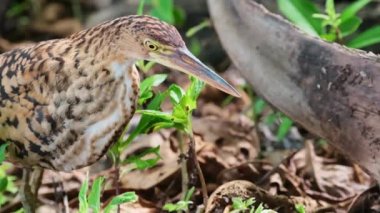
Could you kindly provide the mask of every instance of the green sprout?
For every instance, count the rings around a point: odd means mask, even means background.
[[[251,197],[253,198],[244,199],[240,197],[236,197],[232,198],[232,211],[231,209],[230,213],[242,213],[246,212],[253,213],[275,213],[275,211],[270,209],[265,209],[262,203],[260,203],[256,208],[254,205],[256,202],[255,198]]]
[[[88,179],[88,175],[83,183],[82,183],[78,197],[79,201],[79,213],[83,213],[92,212],[97,213],[101,212],[101,194],[104,181],[104,177],[99,177],[95,179],[92,185],[89,194],[88,191],[89,183]],[[116,196],[112,198],[112,199],[104,209],[104,213],[108,213],[118,205],[131,202],[136,202],[138,199],[137,195],[133,192],[126,192]]]
[[[189,205],[193,204],[193,201],[192,203],[191,198],[195,190],[195,188],[193,187],[187,191],[185,196],[184,199],[181,200],[176,203],[168,203],[164,205],[163,210],[165,210],[169,212],[181,212],[181,211],[185,212],[189,210]]]

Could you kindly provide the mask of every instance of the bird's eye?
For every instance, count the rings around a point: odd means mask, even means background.
[[[144,43],[147,48],[151,51],[156,51],[158,48],[158,46],[150,41],[148,40],[146,41],[144,42],[146,43]]]

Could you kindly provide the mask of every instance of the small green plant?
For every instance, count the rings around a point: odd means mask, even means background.
[[[306,210],[304,205],[300,204],[296,204],[295,207],[297,213],[306,213]]]
[[[6,203],[11,200],[18,190],[14,183],[16,179],[16,177],[8,175],[7,172],[12,166],[12,165],[8,163],[4,163],[4,161],[6,157],[6,149],[8,145],[9,144],[5,143],[0,145],[0,208]]]
[[[276,137],[279,142],[283,141],[288,134],[294,123],[291,119],[284,114],[283,113],[274,111],[268,114],[263,117],[263,120],[265,124],[271,127],[276,127]],[[250,115],[256,123],[264,113],[265,108],[269,107],[268,106],[268,105],[264,99],[255,96],[253,93],[252,89],[248,88],[247,87],[248,93],[252,101],[252,114]]]
[[[166,75],[159,74],[151,76],[142,82],[140,98],[138,102],[140,107],[140,109],[136,112],[142,115],[137,127],[134,129],[126,140],[120,139],[113,149],[114,153],[119,153],[127,147],[133,139],[135,139],[138,135],[165,128],[175,128],[183,131],[189,134],[192,134],[192,127],[191,118],[192,112],[196,107],[197,99],[205,83],[191,76],[191,84],[188,90],[184,91],[180,86],[173,84],[166,90],[163,92],[159,92],[153,97],[153,87],[161,83],[166,79]],[[169,98],[173,108],[173,112],[161,112],[161,105],[166,98]],[[146,105],[145,109],[141,109],[144,105]]]
[[[7,172],[13,166],[9,163],[2,163],[0,166],[0,208],[6,203],[12,200],[17,192],[18,192],[18,189],[15,184],[16,178],[15,176],[8,175]]]
[[[84,182],[83,182],[78,196],[79,200],[79,212],[82,213],[92,212],[97,213],[101,212],[101,194],[102,188],[104,181],[104,177],[99,177],[95,179],[88,194],[88,190],[89,185],[88,182],[88,174],[87,177]],[[138,198],[134,192],[127,192],[114,197],[104,209],[104,213],[108,213],[118,205],[125,203],[132,202],[136,202]]]
[[[371,2],[371,0],[357,0],[350,4],[339,13],[335,9],[334,0],[326,0],[324,13],[322,13],[312,0],[277,0],[278,5],[280,10],[286,17],[303,30],[311,35],[318,36],[330,42],[337,41],[353,48],[363,48],[380,42],[380,26],[375,26],[349,39],[346,38],[356,32],[361,25],[362,21],[357,15],[358,12]]]
[[[164,205],[163,210],[165,210],[169,212],[181,212],[181,211],[185,212],[189,210],[189,204],[190,206],[193,202],[190,200],[195,190],[195,189],[193,186],[192,188],[188,190],[184,198],[176,203],[168,203]]]
[[[160,149],[160,148],[158,145],[157,147],[149,148],[143,151],[141,154],[129,156],[124,162],[123,160],[123,164],[134,164],[136,169],[141,170],[147,169],[155,166],[161,158],[160,153],[159,155]],[[151,156],[149,155],[153,155],[153,157],[147,158],[147,156]]]
[[[244,199],[240,197],[235,197],[233,198],[232,199],[232,211],[231,209],[230,213],[242,213],[246,212],[253,213],[275,213],[275,211],[269,209],[265,209],[262,203],[260,203],[256,208],[254,205],[256,202],[257,201],[253,198]]]

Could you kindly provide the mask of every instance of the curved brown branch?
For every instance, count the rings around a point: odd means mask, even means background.
[[[291,117],[310,131],[330,141],[335,147],[368,170],[380,182],[380,83],[380,57],[354,50],[350,50],[336,44],[330,44],[302,33],[278,15],[271,14],[263,7],[251,0],[241,0],[237,1],[225,0],[208,0],[210,12],[220,39],[229,56],[242,73],[253,86],[255,90],[276,107]]]

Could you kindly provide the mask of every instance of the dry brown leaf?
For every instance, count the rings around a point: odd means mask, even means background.
[[[194,119],[193,123],[194,123],[193,127],[194,133],[202,137],[205,142],[213,144],[214,148],[215,156],[217,160],[228,167],[236,166],[244,162],[251,161],[256,158],[260,148],[258,139],[253,122],[244,116],[235,116],[229,119],[213,117],[209,116],[210,117],[205,117]],[[202,152],[200,155],[204,154],[210,156],[210,154],[206,152]],[[209,147],[208,150],[212,150]]]

